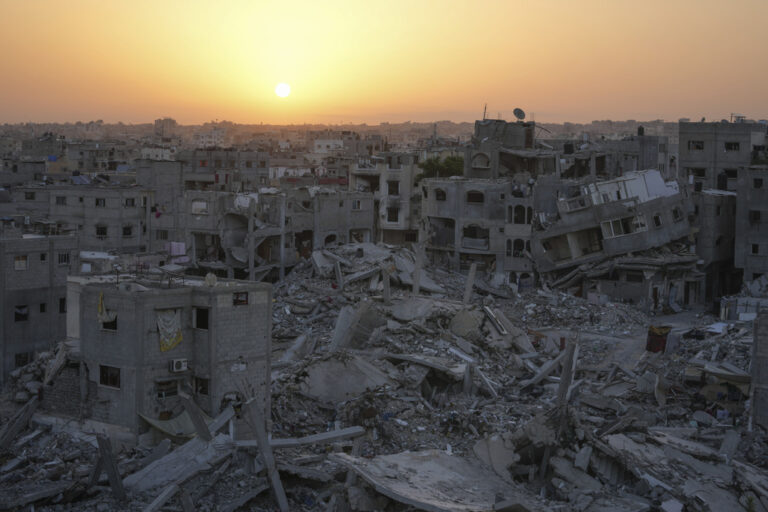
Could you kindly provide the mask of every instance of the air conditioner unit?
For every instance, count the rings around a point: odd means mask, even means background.
[[[175,373],[183,372],[188,370],[188,361],[185,357],[184,359],[174,359],[170,361],[170,369],[169,367],[170,372]]]

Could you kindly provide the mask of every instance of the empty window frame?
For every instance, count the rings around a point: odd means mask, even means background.
[[[248,292],[234,292],[233,295],[233,305],[237,306],[238,305],[247,305],[248,303]]]
[[[106,206],[106,202],[105,198],[95,198],[95,206],[98,207],[104,207]]]
[[[70,254],[67,252],[61,252],[57,254],[57,259],[58,265],[69,265],[70,261]]]
[[[466,195],[466,203],[480,204],[484,203],[484,193],[477,191],[469,191]]]
[[[209,308],[193,308],[193,324],[194,328],[206,330],[209,328]]]
[[[99,384],[103,386],[115,388],[120,390],[120,368],[109,366],[103,365],[99,365]]]
[[[688,150],[691,151],[699,151],[704,150],[704,141],[700,140],[689,140],[687,144]]]
[[[740,143],[738,142],[725,142],[724,145],[724,150],[727,152],[736,152],[740,151]]]

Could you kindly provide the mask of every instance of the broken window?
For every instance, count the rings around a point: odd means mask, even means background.
[[[56,205],[66,205],[66,196],[56,196]]]
[[[399,195],[399,181],[388,181],[387,183],[388,191],[388,195]]]
[[[642,272],[631,272],[627,271],[625,275],[625,281],[628,282],[632,282],[641,283],[644,281],[644,277]]]
[[[208,165],[208,161],[206,160],[200,160],[199,162],[199,166],[202,167],[207,167]]]
[[[99,365],[99,385],[120,389],[120,369],[116,367],[109,366],[103,365]]]
[[[435,189],[434,193],[435,197],[435,200],[440,201],[445,201],[446,199],[446,192],[442,189]]]
[[[761,211],[757,210],[750,210],[749,213],[749,219],[750,223],[759,223],[761,219]]]
[[[478,203],[480,204],[484,202],[484,193],[477,191],[468,191],[466,197],[467,203]]]
[[[209,395],[209,390],[210,382],[208,378],[194,377],[195,394],[207,396]]]
[[[67,252],[61,252],[57,254],[58,265],[69,265],[70,261],[70,254]]]
[[[763,179],[761,178],[754,178],[753,181],[753,188],[757,189],[761,189],[763,186]]]
[[[106,202],[105,198],[95,198],[95,207],[104,207],[106,206]]]
[[[207,330],[209,325],[209,308],[194,308],[194,315],[193,319],[195,328]]]
[[[715,214],[716,216],[720,216],[721,214],[721,206],[717,205],[715,209]]]
[[[724,148],[726,152],[734,152],[734,151],[738,152],[740,149],[740,143],[738,142],[725,142],[724,144]]]
[[[759,244],[751,244],[751,254],[755,255],[759,254]]]
[[[115,316],[113,320],[109,320],[102,322],[102,329],[105,330],[112,331],[116,331],[117,329],[117,317]]]
[[[237,292],[233,293],[233,305],[247,305],[248,303],[248,292]]]
[[[512,240],[508,239],[506,241],[506,256],[512,256]]]
[[[395,207],[391,207],[387,208],[387,221],[390,222],[398,222],[399,218],[399,208]]]
[[[17,322],[27,321],[29,318],[29,310],[27,305],[17,305],[14,309],[14,321]]]
[[[28,259],[27,255],[20,255],[14,257],[14,269],[17,270],[27,270],[28,268]]]
[[[718,247],[722,244],[724,238],[722,235],[717,237],[715,242],[715,246]]]
[[[35,192],[25,192],[24,195],[25,200],[35,200]]]
[[[132,235],[132,226],[123,226],[122,231],[122,236],[125,237],[131,237]]]
[[[252,168],[252,161],[248,160],[245,163],[245,167],[248,168]]]
[[[678,207],[674,207],[672,211],[673,216],[673,220],[674,222],[678,222],[682,220],[683,218],[683,214],[682,210]]]
[[[700,151],[704,149],[704,141],[698,140],[689,140],[688,143],[688,150],[691,151]]]
[[[40,253],[40,261],[41,263],[46,261],[47,259],[47,254],[45,253]]]
[[[654,225],[656,227],[661,227],[662,223],[661,217],[659,213],[655,213],[653,217]]]
[[[95,228],[97,238],[102,238],[102,239],[107,237],[107,226],[99,225],[98,224]]]
[[[361,200],[357,199],[356,200],[352,200],[352,210],[361,210]]]
[[[59,313],[66,313],[66,299],[65,297],[61,297],[59,300]]]
[[[160,382],[156,382],[157,398],[162,399],[169,397],[178,395],[178,385],[177,381],[173,380],[172,381]]]
[[[47,303],[40,303],[39,306],[39,312],[41,313],[45,313],[47,308]]]
[[[706,169],[704,168],[688,168],[688,175],[700,178],[702,178],[706,177]]]
[[[737,179],[738,175],[738,173],[737,169],[724,169],[724,172],[726,176],[729,180]]]

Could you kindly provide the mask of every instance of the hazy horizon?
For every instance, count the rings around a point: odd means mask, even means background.
[[[519,106],[538,122],[587,123],[597,119],[723,119],[735,112],[756,119],[768,117],[768,96],[762,90],[768,78],[768,67],[761,65],[768,42],[766,5],[759,0],[741,0],[725,3],[712,0],[649,1],[643,2],[585,0],[577,4],[561,0],[535,2],[492,0],[472,3],[453,1],[396,1],[380,4],[349,2],[231,2],[224,4],[173,1],[157,3],[144,0],[128,3],[82,0],[73,2],[0,0],[3,83],[0,96],[0,123],[61,123],[79,119],[101,119],[109,123],[142,124],[166,115],[187,126],[223,118],[239,124],[369,124],[447,120],[469,123],[481,117],[485,103],[490,117],[513,119],[512,110]],[[291,85],[291,95],[277,98],[274,86],[283,82]]]

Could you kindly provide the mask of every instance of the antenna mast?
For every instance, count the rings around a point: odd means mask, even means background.
[[[487,107],[487,103],[485,103],[484,108],[483,114],[483,118],[481,119],[485,120],[486,118]]]

